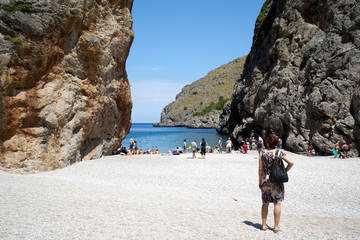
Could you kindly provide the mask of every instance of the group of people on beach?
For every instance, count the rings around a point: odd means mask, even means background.
[[[122,155],[137,155],[156,154],[160,154],[160,152],[158,149],[158,147],[147,148],[146,152],[142,150],[144,149],[138,148],[137,141],[135,141],[132,137],[129,142],[129,147],[127,150],[125,146],[124,146],[118,149],[112,154],[117,155],[117,154]]]
[[[348,153],[350,150],[349,146],[345,143],[340,147],[340,141],[337,141],[333,149],[332,150],[334,154],[334,157],[337,158],[348,158]]]
[[[341,146],[340,147],[341,143],[340,141],[337,141],[334,146],[331,150],[334,155],[335,158],[349,158],[348,153],[350,150],[350,146],[345,143],[341,144],[343,145]],[[314,157],[318,155],[317,151],[315,149],[314,145],[310,143],[309,145],[308,152],[308,156],[312,156]]]
[[[192,151],[194,159],[196,153],[201,153],[203,159],[204,158],[205,158],[206,153],[223,153],[223,145],[222,138],[220,138],[217,145],[213,148],[212,147],[208,145],[208,144],[203,137],[201,143],[200,141],[200,146],[198,146],[196,140],[192,141],[189,147],[187,147],[187,143],[185,138],[182,152],[181,150],[180,153],[187,153],[189,149],[190,150]],[[225,143],[225,153],[240,153],[247,154],[249,149],[250,150],[257,150],[260,152],[263,148],[264,146],[263,141],[261,137],[259,137],[259,142],[257,142],[254,137],[255,142],[255,146],[250,147],[250,142],[245,143],[237,149],[235,149],[230,137],[229,137]],[[252,141],[252,146],[253,144],[254,141]]]
[[[206,142],[203,137],[198,147],[195,139],[188,147],[186,139],[184,139],[183,148],[179,147],[176,147],[168,151],[166,155],[179,155],[183,153],[187,153],[190,149],[193,155],[200,152],[204,159],[206,153],[223,153],[223,142],[222,138],[220,138],[217,145],[213,148]],[[251,140],[252,141],[248,141],[242,145],[237,149],[235,149],[230,137],[229,137],[225,143],[225,153],[240,153],[247,154],[249,150],[258,150],[259,152],[264,148],[263,140],[260,136],[257,141],[253,136]],[[137,140],[136,142],[132,137],[129,142],[129,149],[123,146],[115,151],[113,154],[116,155],[131,155],[160,154],[158,147],[147,148],[146,152],[139,148],[138,147]]]

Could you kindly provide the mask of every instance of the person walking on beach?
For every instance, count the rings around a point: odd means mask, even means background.
[[[195,154],[197,150],[197,146],[196,141],[195,139],[191,144],[191,148],[193,153],[192,157],[195,158],[196,157]]]
[[[202,142],[200,143],[201,149],[201,153],[202,159],[205,159],[206,150],[207,144],[204,138],[202,138]]]
[[[132,154],[134,151],[135,143],[132,137],[129,142],[129,146],[130,144],[129,149]]]
[[[184,139],[183,147],[184,149],[184,153],[187,153],[187,146],[186,139]]]
[[[263,151],[263,146],[264,148],[263,143],[261,138],[261,142],[259,137],[259,141],[257,145],[257,149],[259,154]]]
[[[270,177],[272,166],[274,162],[275,156],[276,151],[280,151],[279,157],[287,163],[286,171],[289,171],[292,167],[294,163],[286,154],[279,150],[276,150],[277,144],[279,143],[279,139],[274,135],[270,135],[266,140],[266,142],[268,149],[261,152],[259,159],[259,187],[262,193],[262,206],[261,210],[262,226],[261,230],[267,230],[267,225],[266,223],[268,212],[269,203],[274,203],[274,228],[273,230],[276,234],[279,230],[279,224],[281,212],[281,203],[284,199],[284,183],[274,183],[270,181]]]
[[[222,138],[220,138],[218,142],[218,145],[219,153],[222,153],[222,148],[223,150],[222,145]]]
[[[342,150],[344,155],[344,158],[348,158],[348,155],[349,147],[345,142],[342,146]]]
[[[248,149],[248,145],[245,143],[243,147],[244,154],[247,154]]]
[[[230,138],[230,136],[226,142],[226,151],[227,153],[231,153],[232,142]]]
[[[336,151],[339,155],[340,151],[340,141],[337,141],[334,148],[335,148]]]
[[[257,144],[257,142],[255,138],[253,137],[251,141],[251,150],[256,150]]]

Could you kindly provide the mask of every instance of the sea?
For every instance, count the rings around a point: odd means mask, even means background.
[[[215,129],[195,129],[183,127],[153,127],[153,123],[133,123],[129,133],[126,137],[122,142],[122,146],[129,148],[129,142],[131,138],[135,141],[137,141],[137,146],[145,152],[148,148],[157,147],[161,153],[166,153],[178,147],[182,149],[183,145],[184,139],[186,139],[188,148],[193,140],[196,140],[198,147],[203,137],[209,146],[213,148],[217,145],[220,138],[222,138],[223,148],[228,137],[228,136],[217,133]]]

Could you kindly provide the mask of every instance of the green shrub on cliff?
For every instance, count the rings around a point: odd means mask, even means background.
[[[8,40],[16,44],[22,44],[22,38],[20,37],[12,37],[9,35],[5,35],[4,38],[6,40]]]
[[[262,23],[265,16],[265,9],[266,11],[268,4],[267,6],[267,1],[265,1],[258,16],[256,20],[256,25],[259,24],[261,24]]]
[[[216,111],[217,110],[221,110],[223,109],[225,104],[229,99],[230,98],[225,98],[222,96],[220,96],[218,101],[215,106]]]
[[[18,11],[27,12],[31,12],[32,10],[32,3],[25,2],[19,1],[13,1],[9,3],[4,5],[3,8],[6,11],[11,12]]]
[[[213,111],[214,106],[215,106],[214,102],[211,102],[210,105],[206,106],[202,111],[194,113],[193,116],[204,116],[212,111]]]

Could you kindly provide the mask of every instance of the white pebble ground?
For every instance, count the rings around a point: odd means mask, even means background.
[[[329,157],[306,157],[286,152],[296,162],[289,174],[290,181],[285,185],[285,200],[282,204],[282,213],[280,221],[280,233],[275,233],[270,230],[260,232],[260,223],[261,193],[258,187],[258,157],[256,151],[251,151],[246,155],[237,153],[227,154],[208,154],[204,161],[198,154],[196,159],[192,159],[190,154],[175,156],[114,156],[78,163],[64,169],[32,175],[16,175],[0,171],[0,239],[360,239],[360,186],[359,182],[360,158],[336,159]],[[268,226],[273,227],[273,207],[271,204],[268,219]]]

